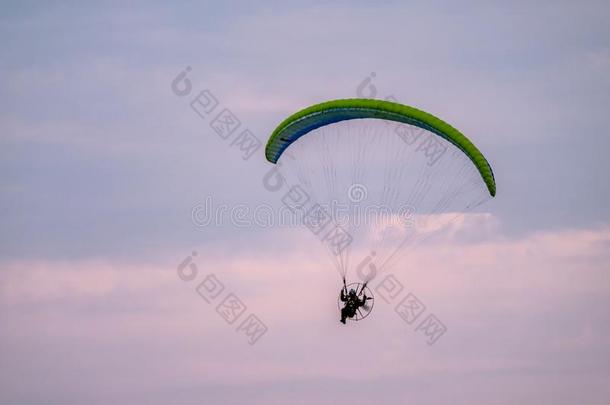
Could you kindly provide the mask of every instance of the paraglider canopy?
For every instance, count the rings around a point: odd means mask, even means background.
[[[345,120],[373,118],[404,123],[429,131],[443,138],[457,147],[471,160],[479,172],[488,189],[489,193],[492,197],[496,195],[496,184],[491,167],[479,149],[464,135],[449,124],[433,115],[416,108],[384,100],[362,99],[338,99],[310,106],[288,117],[275,129],[267,143],[265,152],[267,160],[272,163],[276,163],[284,151],[294,142],[302,136],[318,128]]]

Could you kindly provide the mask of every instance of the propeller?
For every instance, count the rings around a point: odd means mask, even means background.
[[[365,292],[365,289],[367,285],[367,282],[366,282],[364,283],[363,283],[359,293],[358,296],[363,295],[364,303],[365,304],[361,307],[367,312],[370,312],[372,308],[366,304],[368,300],[373,300],[373,297],[368,297]]]
[[[357,321],[361,319],[366,318],[372,310],[374,305],[374,297],[371,291],[366,291],[368,282],[363,284],[359,283],[352,283],[349,287],[355,290],[358,299],[362,305],[355,305],[357,316],[350,318]],[[342,294],[348,295],[348,287],[345,278],[342,278],[343,284],[342,290]],[[342,309],[346,304],[346,302],[340,299],[339,304],[339,308]],[[371,296],[367,296],[367,292],[371,293]]]

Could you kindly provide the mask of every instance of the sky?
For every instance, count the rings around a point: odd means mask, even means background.
[[[607,116],[610,99],[610,6],[604,1],[476,2],[175,2],[18,2],[2,2],[0,9],[0,349],[0,402],[9,404],[204,403],[349,403],[512,404],[605,404],[610,397],[610,195]],[[494,167],[498,195],[433,240],[413,250],[383,279],[399,289],[381,287],[374,311],[368,319],[344,327],[338,323],[336,295],[341,283],[319,242],[303,228],[264,223],[234,224],[219,206],[279,209],[282,197],[262,186],[270,167],[261,148],[246,160],[237,146],[213,132],[210,116],[197,116],[189,102],[204,89],[264,143],[277,124],[296,110],[324,100],[362,96],[394,99],[431,112],[468,134]],[[418,319],[406,321],[395,310],[405,297],[415,297],[425,309]],[[195,209],[208,201],[220,214],[216,222],[203,225],[192,218]],[[218,304],[236,296],[244,309],[239,318],[226,321]],[[434,343],[418,325],[425,319],[439,319],[446,330]],[[181,97],[172,83],[186,71],[191,94]],[[265,333],[248,336],[246,319],[261,321]],[[380,300],[391,289],[397,295]]]

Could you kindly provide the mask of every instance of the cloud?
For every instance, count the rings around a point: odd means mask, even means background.
[[[347,328],[338,327],[336,300],[338,277],[320,250],[294,249],[276,253],[267,251],[226,254],[197,248],[198,278],[191,283],[181,281],[174,270],[184,254],[157,264],[88,261],[60,262],[5,262],[1,274],[2,317],[7,326],[0,336],[13,369],[32,376],[26,381],[11,380],[2,390],[5,399],[17,398],[26,386],[53,399],[68,393],[75,398],[94,398],[95,381],[109,372],[117,378],[103,384],[108,399],[136,395],[137,390],[160,392],[183,391],[184,401],[190,403],[189,387],[208,386],[222,398],[232,397],[218,387],[264,387],[281,395],[285,386],[327,387],[322,381],[373,386],[382,399],[385,392],[403,392],[394,383],[435,379],[442,390],[452,390],[448,379],[461,381],[468,390],[494,376],[498,389],[513,388],[524,374],[545,384],[548,363],[562,370],[553,387],[558,392],[571,390],[569,370],[610,374],[597,354],[610,351],[607,343],[609,331],[606,312],[586,310],[589,304],[607,305],[610,287],[605,278],[610,262],[606,246],[610,239],[610,230],[606,228],[537,233],[520,240],[494,239],[454,244],[460,232],[446,233],[446,237],[412,251],[392,273],[413,293],[448,326],[448,331],[435,346],[428,347],[423,336],[401,320],[389,305],[378,299],[372,318]],[[196,285],[211,272],[269,326],[269,331],[253,348],[195,291]],[[67,354],[66,341],[88,366],[87,372]],[[82,376],[78,389],[64,377],[78,371]],[[24,359],[25,352],[37,353],[45,346],[48,356]],[[41,378],[52,363],[57,376]],[[423,395],[422,388],[411,388],[412,395]],[[313,399],[316,394],[303,392],[301,396]],[[146,381],[134,376],[144,373]],[[53,381],[52,387],[42,381]]]

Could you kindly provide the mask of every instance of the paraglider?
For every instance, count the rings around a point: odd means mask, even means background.
[[[444,121],[424,111],[394,102],[369,99],[341,99],[314,105],[297,112],[280,123],[268,140],[265,151],[266,159],[277,166],[284,182],[291,185],[289,197],[291,202],[298,201],[302,223],[325,244],[343,282],[339,298],[342,322],[363,319],[371,313],[373,296],[367,285],[375,275],[397,263],[406,250],[429,236],[440,232],[453,221],[496,195],[496,184],[491,166],[476,146],[462,133]],[[349,268],[355,268],[363,280],[349,290],[345,282]],[[366,264],[373,270],[361,275],[362,265],[350,266],[350,257],[367,255]]]
[[[358,321],[368,316],[372,310],[374,299],[373,295],[368,288],[366,284],[353,283],[348,286],[345,279],[343,281],[343,286],[339,298],[339,307],[341,314],[340,322],[345,324],[347,319]]]

